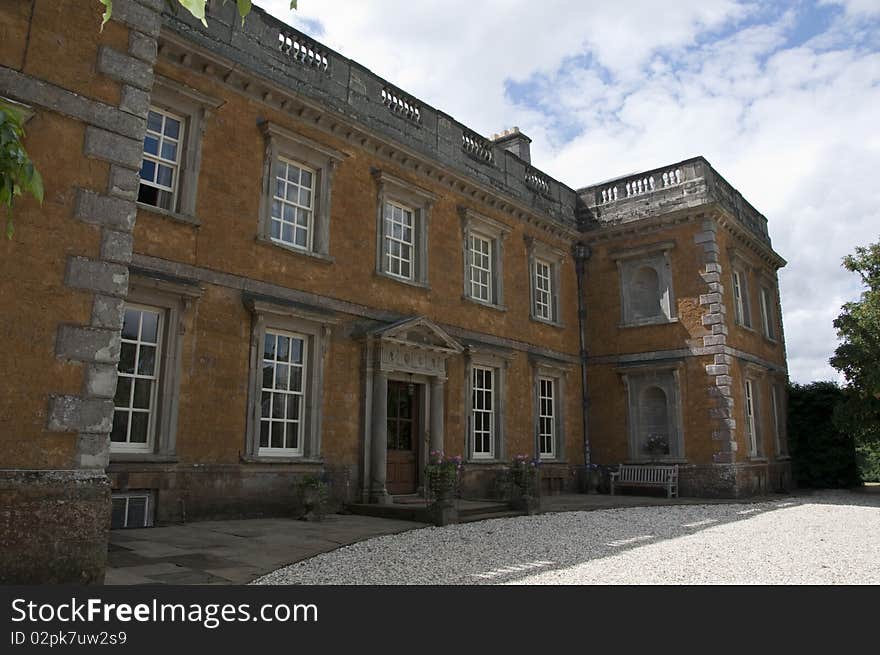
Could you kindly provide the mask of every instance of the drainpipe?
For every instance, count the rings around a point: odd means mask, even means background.
[[[573,247],[577,279],[578,297],[578,314],[582,394],[582,415],[583,447],[585,474],[585,480],[589,491],[589,469],[591,462],[591,452],[589,434],[588,416],[589,402],[587,390],[587,359],[586,334],[586,312],[584,296],[585,292],[585,265],[591,254],[589,246],[582,243],[576,243]]]

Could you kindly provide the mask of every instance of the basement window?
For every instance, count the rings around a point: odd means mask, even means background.
[[[153,505],[150,491],[143,492],[113,493],[112,498],[111,529],[140,528],[153,526]]]

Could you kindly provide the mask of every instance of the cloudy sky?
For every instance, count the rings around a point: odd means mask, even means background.
[[[843,302],[859,297],[860,281],[840,267],[841,258],[857,245],[880,240],[878,193],[880,170],[880,0],[808,0],[776,3],[739,0],[348,0],[299,0],[298,12],[287,11],[288,0],[256,0],[259,5],[486,136],[517,124],[532,140],[532,160],[539,167],[574,188],[702,154],[767,217],[775,249],[790,262],[779,274],[790,371],[795,382],[838,378],[827,362],[837,343],[832,323]]]

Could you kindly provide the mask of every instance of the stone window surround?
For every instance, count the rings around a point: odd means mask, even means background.
[[[685,364],[682,360],[618,367],[617,372],[621,377],[626,391],[627,405],[627,433],[629,458],[626,463],[644,463],[653,458],[639,451],[639,398],[643,389],[649,386],[657,386],[665,392],[667,399],[667,414],[670,430],[670,455],[659,458],[664,462],[673,463],[687,463],[684,439],[681,390],[681,371]]]
[[[758,286],[759,300],[762,322],[762,333],[766,340],[774,344],[779,343],[781,330],[778,307],[778,284],[774,276],[762,268],[758,268],[756,273]],[[763,328],[764,312],[764,307],[761,301],[761,295],[762,291],[766,293],[767,307],[767,314],[766,319],[774,335],[770,336]]]
[[[532,375],[533,431],[535,435],[535,454],[543,461],[558,463],[564,463],[568,461],[566,448],[565,415],[566,386],[568,375],[573,368],[569,365],[537,356],[529,356]],[[552,458],[540,456],[540,450],[538,441],[539,397],[539,378],[548,378],[554,381],[554,450],[555,454]]]
[[[265,145],[257,240],[292,253],[313,257],[319,260],[330,262],[335,261],[330,255],[330,218],[333,175],[338,163],[348,156],[344,153],[319,143],[270,121],[264,120],[260,125],[265,138]],[[280,157],[302,164],[315,172],[313,194],[311,249],[305,249],[271,239],[271,211],[275,185],[275,164]]]
[[[528,264],[530,296],[530,318],[534,321],[557,327],[564,327],[560,313],[560,293],[561,269],[566,257],[564,250],[553,247],[532,237],[526,236],[524,238],[528,253]],[[551,319],[546,319],[536,315],[536,281],[535,277],[536,271],[536,263],[538,259],[550,265],[551,271]]]
[[[503,261],[504,257],[503,246],[504,241],[512,229],[500,222],[479,213],[467,207],[459,206],[459,212],[461,217],[463,269],[463,299],[480,305],[501,311],[507,311],[504,304],[503,271]],[[492,245],[492,303],[471,296],[470,264],[470,240],[471,232],[490,241]]]
[[[183,338],[185,331],[185,319],[195,301],[202,296],[203,290],[196,285],[154,278],[138,274],[137,269],[132,269],[127,303],[152,306],[164,311],[165,326],[160,356],[160,372],[156,400],[156,428],[152,452],[114,451],[111,443],[110,462],[177,462],[176,449]]]
[[[173,202],[173,209],[169,210],[144,203],[138,203],[139,208],[185,223],[197,226],[201,224],[196,214],[198,184],[201,164],[201,147],[207,121],[212,111],[223,105],[225,101],[212,97],[183,84],[156,74],[151,97],[151,105],[181,116],[185,120],[184,133],[184,141],[179,162],[177,188]]]
[[[731,300],[733,304],[733,323],[738,327],[751,332],[756,332],[751,291],[752,283],[751,276],[761,277],[761,269],[756,263],[735,248],[728,248],[728,254],[731,266],[730,278],[731,290]],[[741,322],[736,305],[734,273],[739,273],[742,285],[741,291],[743,299],[744,310],[748,318],[748,324],[745,323],[744,316]]]
[[[670,252],[676,245],[676,241],[663,241],[609,252],[609,258],[616,262],[618,270],[621,312],[620,328],[635,327],[660,324],[674,323],[678,321],[672,277]],[[662,295],[660,300],[662,315],[637,319],[632,318],[631,299],[628,290],[629,280],[635,272],[645,266],[649,266],[657,273],[661,293],[665,290],[665,300]]]
[[[768,461],[765,439],[766,430],[762,418],[762,402],[764,387],[767,386],[769,393],[772,393],[772,385],[765,385],[769,371],[765,368],[751,362],[747,362],[742,365],[743,376],[742,380],[743,406],[742,412],[743,424],[743,436],[745,441],[746,455],[749,461],[756,462],[764,462]],[[746,394],[746,381],[751,381],[753,397],[752,398],[755,428],[755,439],[756,449],[754,453],[750,448],[747,431],[748,421]]]
[[[438,200],[439,196],[418,186],[380,169],[374,168],[372,173],[377,185],[376,259],[375,270],[376,274],[401,283],[423,288],[429,289],[429,249],[428,240],[431,210],[434,203]],[[412,273],[411,279],[406,279],[388,272],[384,249],[385,241],[385,205],[388,200],[413,209],[414,233]]]
[[[249,353],[248,393],[244,462],[259,463],[322,463],[321,440],[324,366],[329,343],[331,325],[338,324],[338,319],[322,312],[271,299],[244,295],[243,299],[245,306],[252,312],[251,335]],[[297,333],[307,337],[306,347],[308,367],[305,374],[305,390],[302,455],[294,456],[259,455],[261,379],[263,344],[267,328]]]
[[[465,352],[465,449],[467,464],[496,464],[506,460],[505,422],[507,398],[507,370],[513,354],[508,352],[475,346],[468,346]],[[473,448],[472,424],[473,396],[473,366],[489,368],[493,369],[494,438],[494,458],[474,457]]]

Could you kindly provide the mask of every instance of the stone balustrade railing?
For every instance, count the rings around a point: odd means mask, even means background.
[[[186,12],[165,12],[164,17],[167,34],[183,36],[162,55],[178,62],[183,58],[182,43],[186,42],[215,58],[217,63],[204,61],[204,54],[185,59],[200,63],[196,70],[221,71],[231,79],[252,76],[251,84],[238,84],[261,98],[270,97],[282,102],[275,93],[257,92],[263,81],[292,91],[317,107],[330,111],[388,141],[392,141],[495,192],[503,193],[571,227],[575,227],[578,198],[575,190],[532,168],[530,164],[459,122],[387,81],[358,63],[317,42],[256,6],[243,25],[233,2],[211,1],[208,30]]]
[[[588,221],[599,223],[621,223],[670,212],[679,207],[684,208],[715,202],[720,205],[739,220],[741,224],[765,241],[769,242],[767,219],[750,204],[701,156],[672,165],[622,177],[579,190],[580,197],[588,207]]]

